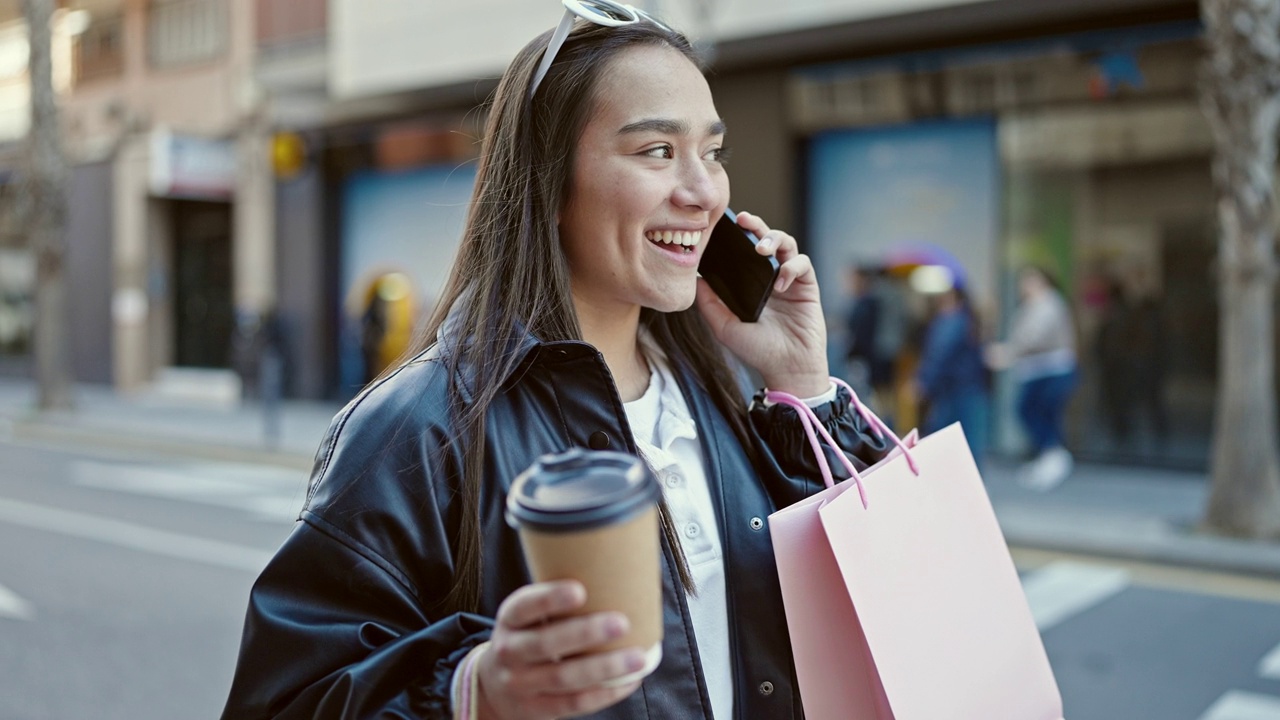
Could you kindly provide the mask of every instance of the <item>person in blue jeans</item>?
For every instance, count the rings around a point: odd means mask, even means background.
[[[1011,367],[1020,382],[1018,413],[1031,443],[1035,458],[1022,469],[1019,479],[1028,488],[1044,491],[1054,488],[1070,476],[1074,459],[1065,446],[1063,423],[1067,407],[1078,381],[1074,328],[1069,308],[1057,286],[1045,270],[1028,266],[1019,276],[1021,302],[1013,320],[1008,344],[993,347],[990,360],[995,367]]]
[[[916,377],[920,397],[928,403],[922,430],[927,434],[942,429],[956,422],[960,423],[975,459],[980,464],[987,445],[989,392],[987,372],[982,353],[978,324],[963,286],[959,283],[934,299],[934,315],[927,328],[921,358]]]

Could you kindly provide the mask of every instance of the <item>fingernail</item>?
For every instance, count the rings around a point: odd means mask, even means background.
[[[785,278],[779,278],[775,284],[774,288],[776,292],[782,292],[785,284]]]
[[[606,631],[610,637],[615,638],[625,635],[629,628],[629,622],[625,615],[615,614],[609,617],[606,621]]]
[[[633,649],[628,651],[625,656],[625,664],[628,670],[633,672],[642,669],[645,664],[645,657],[643,652],[637,649]]]
[[[585,588],[580,584],[576,583],[572,583],[566,586],[562,596],[566,603],[573,605],[579,605],[585,602]]]

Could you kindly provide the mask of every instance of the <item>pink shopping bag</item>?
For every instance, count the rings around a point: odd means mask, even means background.
[[[839,484],[801,502],[770,515],[769,522],[803,705],[807,720],[1061,720],[1063,713],[1059,691],[1001,532],[960,426],[954,425],[914,443],[898,441],[899,448],[885,460]],[[816,418],[806,429],[818,452],[815,432],[826,434]],[[770,399],[791,404],[805,417],[803,405],[782,394]],[[859,406],[865,418],[888,433],[878,419]]]

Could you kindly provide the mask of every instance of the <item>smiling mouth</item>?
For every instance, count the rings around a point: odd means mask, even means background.
[[[693,252],[701,238],[701,232],[691,231],[650,231],[645,233],[646,239],[667,251],[686,254]]]

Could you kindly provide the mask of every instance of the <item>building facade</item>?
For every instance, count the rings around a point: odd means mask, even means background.
[[[267,127],[262,110],[263,96],[252,76],[254,0],[83,0],[58,10],[64,32],[55,31],[55,77],[59,92],[65,151],[72,171],[67,249],[76,373],[80,381],[109,383],[126,392],[145,389],[176,367],[231,372],[243,327],[275,304],[274,202]],[[16,17],[10,23],[18,45],[25,44],[25,25]],[[9,140],[19,146],[26,129],[15,120]],[[20,188],[22,165],[17,157],[8,165]],[[11,115],[23,117],[25,106]]]

